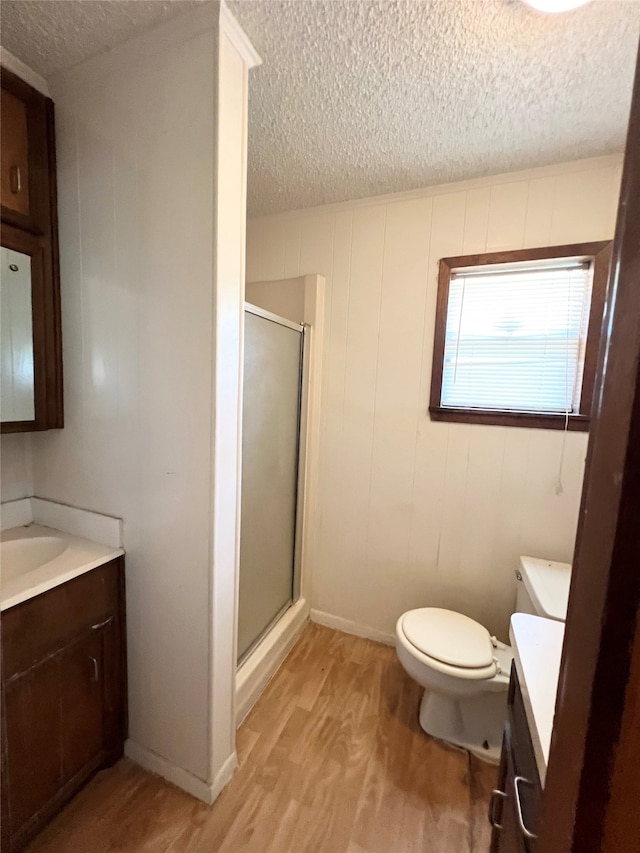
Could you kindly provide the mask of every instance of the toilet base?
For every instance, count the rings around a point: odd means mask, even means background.
[[[462,698],[449,696],[426,689],[420,702],[419,719],[421,728],[428,734],[433,737],[463,748],[486,761],[495,764],[499,762],[504,725],[507,712],[507,692],[488,693]]]

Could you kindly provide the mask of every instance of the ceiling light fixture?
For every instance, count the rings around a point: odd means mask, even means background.
[[[558,13],[571,10],[590,2],[590,0],[524,0],[528,5],[539,11],[553,13]]]

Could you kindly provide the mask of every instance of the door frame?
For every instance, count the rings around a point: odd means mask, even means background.
[[[607,292],[585,475],[574,556],[572,579],[547,776],[542,802],[538,853],[588,852],[621,853],[629,842],[640,837],[640,811],[638,804],[640,740],[640,528],[640,60],[636,70],[618,213]]]

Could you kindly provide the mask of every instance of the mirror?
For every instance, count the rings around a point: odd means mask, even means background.
[[[47,239],[3,223],[0,232],[0,428],[2,432],[21,432],[55,428],[63,425],[62,408],[62,370],[58,281],[52,280],[47,258],[50,249]]]
[[[35,420],[35,398],[31,267],[31,256],[4,246],[0,250],[0,418],[3,422],[30,421]]]

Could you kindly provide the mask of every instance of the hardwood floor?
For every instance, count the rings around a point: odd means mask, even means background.
[[[429,738],[418,728],[417,715],[421,689],[402,671],[393,649],[311,623],[238,732],[239,770],[212,808],[206,806],[126,760],[97,776],[29,848],[29,853],[245,853],[456,853],[488,851],[490,833],[486,816],[489,793],[496,781],[496,768]]]

